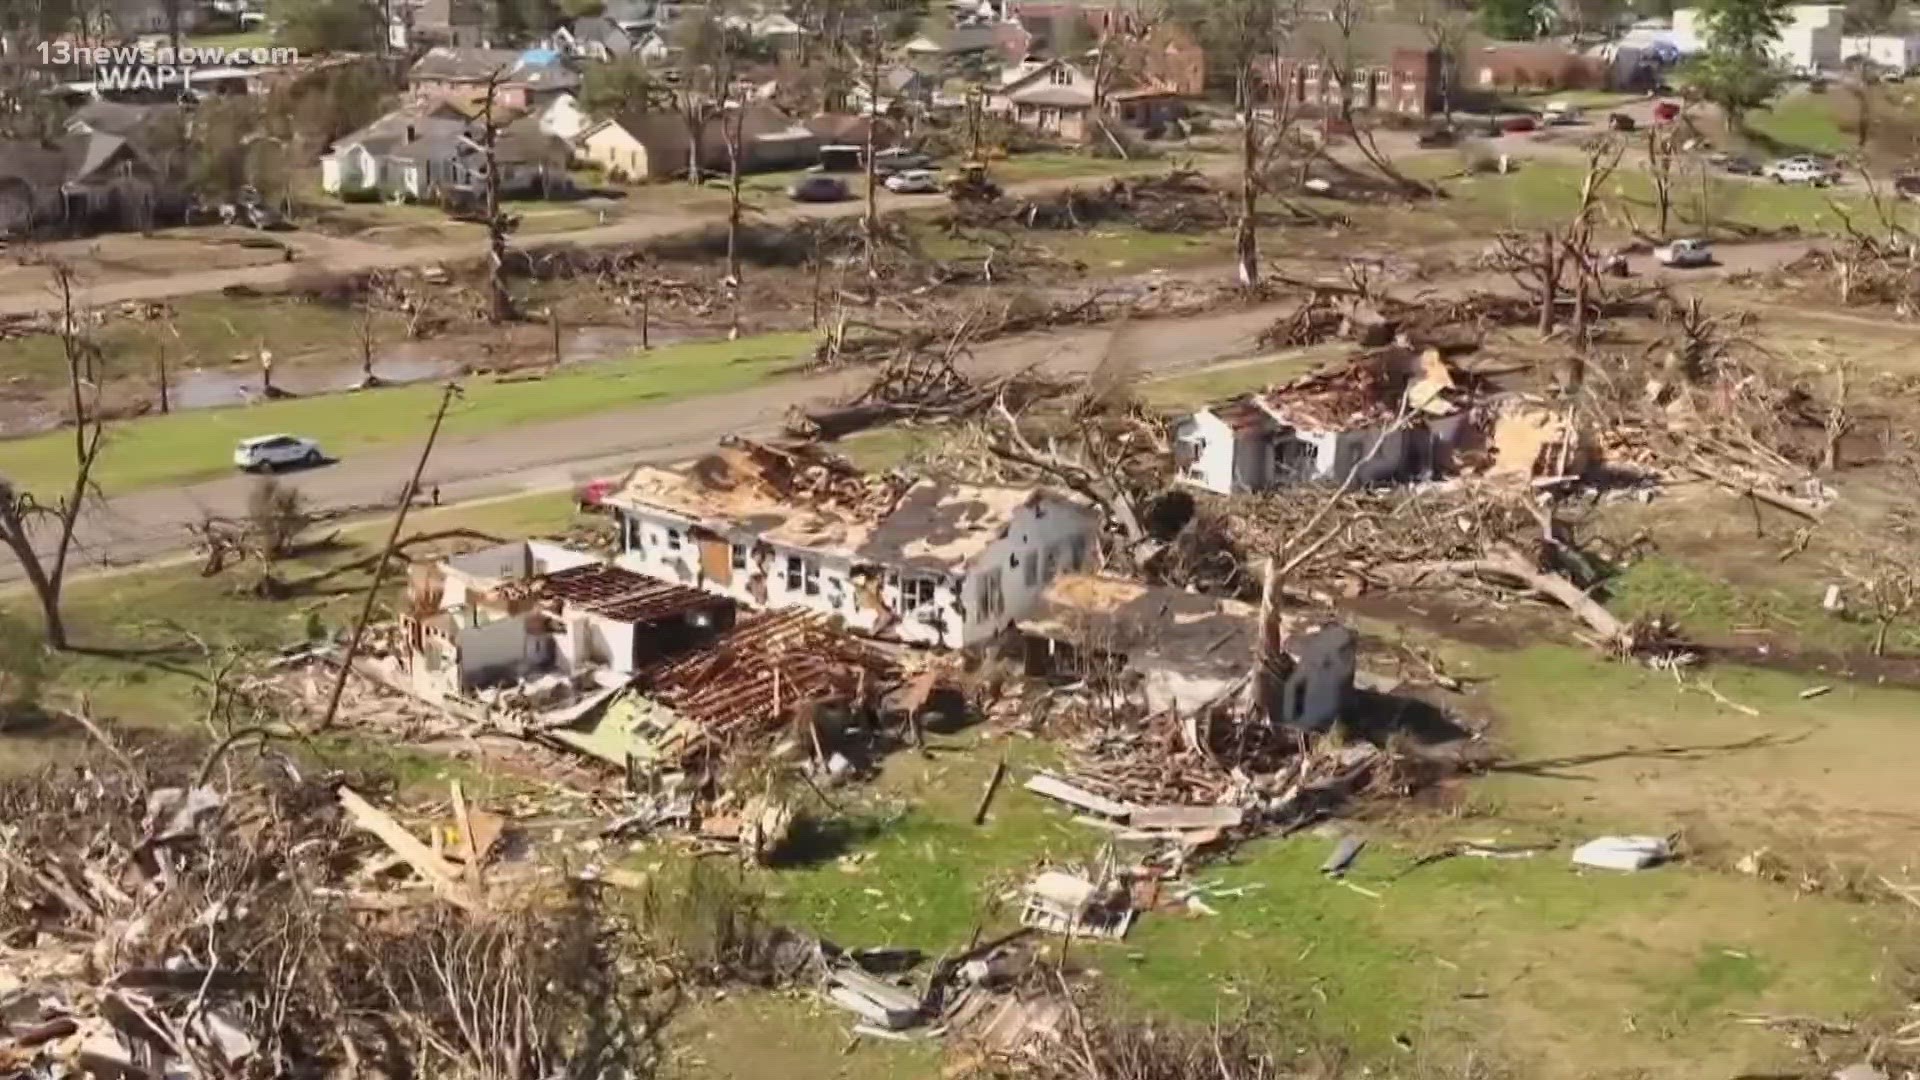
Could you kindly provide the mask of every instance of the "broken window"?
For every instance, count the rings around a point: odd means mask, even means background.
[[[680,530],[670,528],[665,531],[665,545],[668,551],[681,551],[683,538]]]
[[[1318,452],[1313,444],[1297,439],[1283,437],[1276,440],[1273,445],[1273,472],[1276,483],[1300,483],[1312,480],[1316,476]]]
[[[820,595],[820,568],[817,560],[791,555],[787,557],[786,572],[786,586],[789,592],[798,592],[813,596]]]
[[[1029,590],[1038,586],[1040,578],[1040,566],[1036,558],[1030,553],[1024,564],[1024,584]]]
[[[1297,722],[1304,715],[1308,688],[1308,681],[1302,677],[1294,686],[1293,699],[1290,718]]]
[[[1044,560],[1043,575],[1046,580],[1052,580],[1056,574],[1058,561],[1056,553],[1052,548],[1047,548],[1044,554]]]
[[[1070,541],[1070,559],[1068,564],[1071,569],[1078,570],[1084,566],[1087,555],[1085,535],[1077,535]]]
[[[626,550],[638,553],[643,551],[642,537],[643,533],[636,519],[623,514],[621,519],[623,538],[623,545]]]
[[[1203,436],[1188,436],[1180,439],[1174,444],[1174,454],[1176,466],[1181,476],[1190,479],[1199,479],[1203,477],[1202,459],[1206,444]]]
[[[983,620],[991,621],[1000,618],[1005,606],[1003,585],[999,571],[988,570],[980,580],[978,602],[977,606]]]
[[[937,584],[936,579],[921,577],[909,577],[899,581],[899,610],[903,613],[911,613],[924,607],[929,608],[934,607]]]
[[[1050,73],[1050,82],[1055,85],[1071,85],[1073,81],[1073,72],[1065,66],[1054,67]]]
[[[734,542],[731,546],[731,565],[734,570],[745,570],[748,565],[749,549],[750,545],[744,542]]]

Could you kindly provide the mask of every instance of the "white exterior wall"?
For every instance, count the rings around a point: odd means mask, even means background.
[[[514,678],[537,659],[538,641],[526,633],[524,617],[500,619],[461,631],[457,639],[459,651],[459,687],[463,693],[485,683]]]
[[[1236,451],[1234,431],[1210,411],[1200,411],[1182,420],[1175,426],[1174,441],[1197,441],[1200,445],[1199,453],[1191,464],[1181,471],[1180,479],[1184,482],[1221,494],[1232,494],[1237,490],[1235,486],[1236,474],[1235,463]]]
[[[1283,690],[1283,722],[1313,730],[1322,730],[1338,718],[1351,694],[1356,666],[1355,640],[1351,631],[1341,626],[1329,626],[1288,640],[1286,648],[1295,658],[1296,665]]]
[[[564,139],[571,140],[578,136],[590,123],[589,117],[580,109],[576,98],[570,94],[561,94],[552,101],[540,115],[538,125],[543,132]]]
[[[1383,434],[1381,429],[1327,433],[1322,436],[1321,478],[1337,484],[1346,482],[1350,473],[1356,473],[1355,482],[1361,484],[1378,483],[1400,477],[1406,470],[1412,445],[1411,432],[1404,429]],[[1374,447],[1376,440],[1380,440],[1379,450],[1369,459],[1368,454]]]
[[[1869,35],[1865,36],[1847,36],[1842,38],[1841,53],[1842,62],[1858,57],[1866,60],[1878,67],[1903,73],[1920,66],[1920,37],[1908,37],[1896,35]]]
[[[950,633],[944,645],[964,647],[987,641],[1033,610],[1051,579],[1064,571],[1079,569],[1091,560],[1095,547],[1095,519],[1091,511],[1063,504],[1044,502],[1037,506],[1022,507],[1010,522],[1006,533],[971,562],[962,599],[964,619],[959,628],[960,641],[952,641]],[[983,599],[994,576],[998,574],[1003,602],[997,614],[983,610]]]
[[[733,567],[725,583],[703,574],[691,521],[661,511],[620,509],[623,549],[615,564],[651,577],[703,589],[753,608],[810,610],[841,617],[851,630],[913,643],[959,648],[987,641],[1031,609],[1051,577],[1072,567],[1075,537],[1083,564],[1095,549],[1096,519],[1091,512],[1058,502],[1018,510],[1006,534],[973,559],[964,575],[859,564],[849,556],[760,542],[745,534],[723,536],[736,549],[745,544],[746,568]],[[928,579],[933,582],[932,602],[903,611],[903,586]],[[789,585],[788,560],[795,557],[817,564],[817,591],[808,592],[808,575],[803,573],[795,587]],[[988,579],[998,576],[1003,603],[991,616],[981,609]],[[677,530],[680,546],[675,550],[668,535]],[[1029,559],[1035,567],[1030,585],[1027,568]]]

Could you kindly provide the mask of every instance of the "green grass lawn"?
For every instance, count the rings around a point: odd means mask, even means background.
[[[228,33],[188,36],[183,39],[183,44],[203,49],[235,50],[274,46],[275,42],[271,31],[264,28]]]
[[[1745,118],[1746,127],[1756,137],[1761,148],[1772,153],[1814,152],[1832,154],[1849,153],[1857,149],[1856,140],[1840,128],[1840,112],[1847,104],[1847,97],[1836,89],[1822,94],[1796,92],[1785,95],[1768,108],[1750,113]]]
[[[214,293],[179,297],[168,302],[174,314],[170,322],[113,317],[93,336],[103,352],[104,373],[109,380],[131,379],[157,386],[157,363],[162,349],[173,376],[190,367],[218,368],[238,361],[255,370],[260,349],[266,348],[280,364],[312,352],[348,350],[358,339],[360,312],[350,307],[287,296],[232,299]],[[23,387],[42,388],[66,385],[64,352],[58,336],[43,334],[0,342],[0,368]],[[389,340],[401,331],[397,316],[377,315],[376,330]]]
[[[1799,1058],[1781,1034],[1729,1021],[1747,1012],[1858,1019],[1900,1010],[1913,921],[1905,905],[1855,903],[1729,872],[1732,856],[1763,842],[1782,854],[1812,843],[1833,860],[1872,855],[1879,872],[1896,873],[1913,841],[1907,764],[1920,692],[1845,685],[1823,698],[1800,700],[1804,679],[1722,666],[1695,675],[1759,713],[1752,717],[1676,686],[1674,676],[1556,646],[1500,650],[1441,643],[1446,669],[1475,683],[1459,708],[1488,718],[1503,764],[1417,803],[1398,803],[1347,825],[1371,840],[1344,888],[1317,871],[1333,840],[1313,832],[1256,843],[1192,876],[1234,891],[1209,901],[1219,914],[1147,913],[1124,942],[1072,945],[1120,1007],[1205,1021],[1252,1006],[1275,1020],[1288,1049],[1343,1045],[1355,1075],[1454,1074],[1470,1057],[1500,1075],[1562,1078],[1793,1073]],[[966,731],[934,735],[930,754],[895,753],[875,783],[841,790],[837,814],[814,802],[799,865],[752,872],[779,915],[848,946],[909,945],[936,955],[1015,919],[1005,895],[1043,862],[1089,858],[1107,837],[1018,786],[1028,770],[1052,761],[1045,742]],[[185,565],[78,580],[69,587],[69,615],[82,644],[120,646],[177,642],[188,629],[216,646],[280,647],[345,624],[367,577],[357,570],[331,583],[344,593],[264,601],[243,593],[237,573],[211,580]],[[700,995],[668,1032],[670,1075],[874,1079],[932,1075],[934,1055],[924,1047],[847,1047],[848,1018],[805,995],[776,996],[733,989],[723,999]],[[89,692],[99,715],[191,729],[204,707],[191,672],[97,653],[56,659],[49,699]],[[1571,843],[1614,831],[1684,832],[1690,858],[1643,874],[1579,873],[1566,862]],[[462,526],[509,537],[559,529],[571,519],[564,495],[419,512],[409,531]],[[425,786],[472,766],[344,736],[320,748],[332,762],[377,761]],[[1419,856],[1467,838],[1560,845],[1530,860],[1453,859],[1415,869]],[[282,565],[287,580],[370,555],[383,529],[378,522],[345,531],[341,549]],[[75,734],[6,744],[6,767],[53,759],[87,743]],[[970,822],[983,781],[1002,754],[1014,768],[982,827]],[[32,636],[31,608],[18,591],[0,593],[0,633]],[[507,778],[474,777],[469,792],[503,791]],[[634,854],[638,866],[666,857],[666,847]]]
[[[1739,1011],[1856,1017],[1899,1006],[1895,979],[1909,957],[1886,944],[1912,922],[1903,908],[1798,894],[1791,888],[1730,873],[1723,840],[1768,827],[1785,850],[1778,806],[1845,787],[1817,779],[1841,745],[1866,752],[1901,709],[1920,708],[1920,693],[1864,691],[1825,705],[1798,701],[1794,679],[1735,670],[1716,674],[1724,691],[1768,710],[1760,721],[1734,713],[1701,719],[1711,701],[1675,688],[1670,677],[1555,647],[1501,653],[1453,647],[1450,670],[1487,678],[1498,738],[1521,766],[1461,786],[1443,813],[1405,807],[1353,826],[1372,841],[1345,889],[1317,872],[1333,841],[1311,833],[1254,844],[1194,877],[1240,893],[1210,901],[1219,914],[1148,913],[1122,944],[1076,943],[1080,962],[1096,967],[1121,1006],[1203,1021],[1248,1006],[1276,1018],[1291,1045],[1347,1047],[1356,1066],[1390,1070],[1410,1048],[1432,1067],[1459,1066],[1470,1054],[1530,1077],[1591,1077],[1602,1061],[1618,1075],[1662,1075],[1687,1063],[1708,1063],[1715,1076],[1784,1068],[1795,1059],[1778,1035],[1728,1022]],[[1018,778],[1049,757],[1042,746],[958,736],[928,758],[896,754],[876,787],[849,793],[850,807],[808,842],[817,862],[756,875],[780,913],[845,945],[890,944],[939,952],[1010,925],[1018,911],[1005,899],[1036,866],[1091,857],[1105,834],[1072,821],[1070,812],[1007,784],[982,828],[968,820],[993,760],[1006,752]],[[1704,846],[1701,859],[1634,876],[1577,871],[1566,860],[1570,846],[1605,831],[1675,831]],[[1824,725],[1822,739],[1775,750],[1777,773],[1736,754],[1634,754],[1637,748],[1807,727]],[[1457,859],[1415,869],[1417,858],[1459,839],[1557,843],[1555,850],[1524,860]],[[1731,784],[1758,790],[1783,777],[1775,802],[1685,798]],[[1874,718],[1864,739],[1845,730],[1861,714]],[[1794,814],[1792,826],[1820,829],[1817,818]]]
[[[1237,361],[1197,373],[1146,382],[1139,387],[1140,398],[1148,404],[1167,411],[1190,409],[1268,387],[1305,373],[1320,364],[1335,359],[1348,351],[1347,345],[1339,345],[1293,350],[1247,361]]]
[[[1676,180],[1672,209],[1677,222],[1697,231],[1719,234],[1731,228],[1772,229],[1795,226],[1810,232],[1838,232],[1842,226],[1834,205],[1856,214],[1870,212],[1864,199],[1799,185],[1782,185],[1709,175],[1703,197],[1697,175]],[[1447,181],[1450,198],[1433,209],[1467,234],[1490,227],[1532,227],[1564,221],[1577,204],[1583,166],[1530,159],[1509,175],[1484,175]],[[1606,196],[1628,209],[1643,228],[1651,228],[1657,221],[1655,193],[1650,177],[1635,167],[1631,156],[1608,184]]]
[[[331,453],[350,459],[355,453],[413,444],[423,437],[441,392],[435,385],[411,385],[351,396],[331,395],[146,417],[115,425],[96,470],[96,480],[110,493],[219,475],[229,470],[233,445],[239,438],[281,430],[316,438]],[[450,438],[479,435],[519,425],[648,404],[657,404],[743,388],[768,377],[800,356],[811,338],[802,332],[751,337],[735,342],[695,342],[656,349],[625,360],[570,368],[536,381],[496,382],[486,378],[467,381],[463,398],[449,412],[442,436]],[[0,443],[0,471],[28,490],[59,484],[71,468],[71,435],[59,432]]]
[[[244,588],[258,570],[244,567],[213,578],[202,577],[196,563],[74,577],[65,590],[64,614],[74,642],[87,651],[54,655],[46,661],[49,682],[41,696],[48,707],[68,707],[76,695],[85,693],[99,715],[136,728],[198,734],[205,707],[202,676],[206,663],[182,632],[193,633],[213,649],[275,650],[307,640],[315,628],[328,635],[351,625],[371,576],[370,565],[338,571],[378,553],[389,523],[376,521],[340,529],[336,544],[274,565],[276,575],[294,584],[331,569],[337,574],[284,600],[263,600]],[[406,535],[466,528],[507,539],[558,532],[575,520],[570,494],[552,493],[411,512]],[[59,727],[41,737],[0,730],[0,774],[84,753],[92,744],[81,731]],[[21,587],[0,588],[0,657],[38,650],[38,610]],[[335,739],[325,749],[343,760],[381,758],[423,778],[460,766],[447,758]],[[389,592],[396,595],[406,579],[403,566],[389,574]],[[332,530],[313,529],[306,538],[318,541]],[[487,779],[488,788],[505,778]]]

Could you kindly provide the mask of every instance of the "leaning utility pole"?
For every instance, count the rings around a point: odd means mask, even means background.
[[[446,386],[415,468],[402,492],[392,525],[377,563],[360,612],[350,635],[321,720],[313,730],[317,733],[328,730],[335,719],[344,689],[380,590],[385,581],[395,548],[446,414],[452,402],[461,392],[459,384],[450,382]]]

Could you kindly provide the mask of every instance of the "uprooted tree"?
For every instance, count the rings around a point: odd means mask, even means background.
[[[73,475],[63,496],[47,503],[0,475],[0,540],[11,550],[41,610],[47,646],[58,650],[71,647],[60,604],[83,503],[93,488],[92,473],[104,443],[105,425],[98,403],[101,352],[86,328],[87,313],[77,307],[75,276],[67,266],[55,261],[48,263],[60,307],[58,329],[68,380],[74,452]],[[46,551],[35,538],[50,531],[52,535],[52,550]]]

